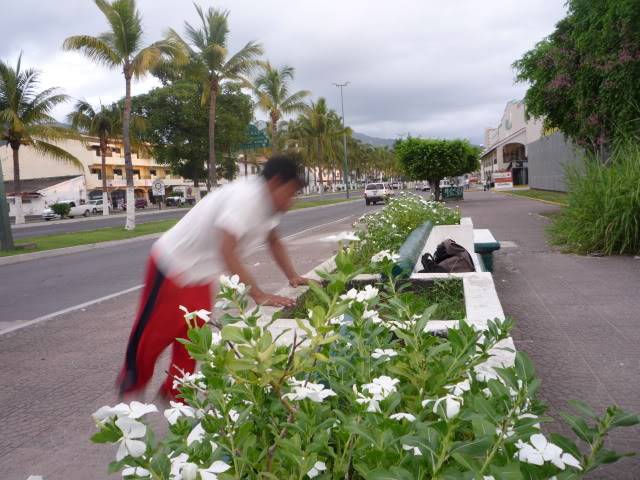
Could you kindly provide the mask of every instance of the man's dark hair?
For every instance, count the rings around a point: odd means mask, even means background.
[[[284,183],[291,181],[296,181],[300,187],[304,187],[305,183],[303,172],[301,165],[300,156],[296,154],[278,154],[271,156],[265,164],[261,175],[267,180],[277,177],[279,179]]]

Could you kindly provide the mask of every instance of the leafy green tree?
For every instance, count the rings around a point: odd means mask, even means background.
[[[478,168],[478,158],[479,152],[477,147],[473,146],[466,140],[424,139],[410,137],[396,142],[394,149],[399,161],[408,177],[413,180],[428,180],[432,187],[436,199],[440,199],[440,180],[448,177],[455,176],[474,171]]]
[[[208,109],[201,104],[201,85],[187,80],[180,80],[166,86],[154,89],[145,94],[133,98],[133,111],[147,121],[147,128],[143,138],[152,145],[154,157],[158,163],[169,165],[174,173],[193,180],[196,187],[207,177],[205,164],[208,154]],[[234,155],[238,151],[238,146],[246,140],[246,132],[253,115],[253,104],[250,96],[242,93],[238,85],[225,84],[218,98],[216,114],[217,118],[216,150],[221,161],[217,173],[223,178],[232,179],[237,173]],[[229,157],[234,158],[232,164],[226,161]]]
[[[270,121],[269,125],[273,152],[277,152],[280,145],[278,137],[278,123],[283,116],[301,112],[307,107],[305,100],[311,93],[305,89],[293,93],[289,92],[289,83],[293,80],[295,71],[293,67],[285,65],[279,68],[273,67],[268,61],[260,64],[260,71],[251,85],[257,98],[257,104],[258,108],[269,115]]]
[[[547,128],[557,128],[578,144],[606,159],[615,140],[630,136],[637,138],[640,133],[640,81],[640,11],[637,0],[601,0],[596,2],[581,0],[568,0],[568,15],[556,25],[555,31],[514,63],[518,81],[531,84],[524,98],[529,115],[543,117]]]
[[[208,176],[207,185],[209,189],[217,185],[216,152],[216,110],[218,95],[224,81],[238,81],[246,83],[245,75],[250,73],[256,65],[256,58],[263,53],[261,45],[251,41],[233,55],[229,56],[228,48],[229,34],[228,17],[230,12],[211,8],[205,13],[200,6],[194,5],[201,22],[199,29],[185,21],[186,42],[174,30],[170,30],[170,37],[176,41],[180,42],[189,53],[190,61],[188,67],[189,75],[201,82],[203,86],[202,93],[202,102],[209,105],[209,124],[208,128],[209,148],[207,163]]]
[[[76,136],[70,129],[60,125],[49,113],[54,107],[66,101],[68,97],[54,88],[39,90],[39,71],[32,69],[22,70],[20,54],[15,69],[0,60],[0,141],[6,141],[12,149],[15,190],[15,200],[16,224],[24,223],[22,204],[19,153],[21,146],[29,146],[42,155],[83,168],[82,163],[74,156],[55,143]]]
[[[102,196],[103,204],[103,216],[109,216],[109,202],[107,185],[106,164],[106,157],[109,142],[119,137],[122,133],[122,112],[118,104],[114,103],[110,106],[101,105],[97,110],[85,100],[78,100],[75,105],[73,111],[67,115],[67,119],[73,128],[83,133],[93,136],[98,137],[101,159]]]
[[[143,33],[141,17],[134,0],[93,0],[104,16],[109,24],[110,30],[97,36],[83,35],[73,36],[66,39],[63,44],[63,49],[80,51],[93,61],[112,69],[121,68],[125,81],[125,93],[122,126],[125,160],[125,168],[127,188],[127,212],[125,229],[130,230],[135,229],[135,211],[133,173],[131,154],[131,82],[144,76],[159,64],[171,60],[181,61],[184,55],[183,46],[172,38],[159,41],[143,48]]]

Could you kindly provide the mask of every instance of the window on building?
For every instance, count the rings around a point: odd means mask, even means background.
[[[95,168],[91,169],[90,173],[98,176],[98,179],[101,180],[102,178],[102,174],[101,169],[98,169]]]
[[[121,149],[117,147],[112,147],[111,150],[114,153],[120,154],[121,153]]]
[[[133,175],[137,175],[140,176],[140,170],[138,169],[134,169],[133,171]]]
[[[492,163],[497,164],[497,158],[494,158],[494,162]]]
[[[155,176],[157,176],[157,170],[155,169],[150,169],[150,175]]]
[[[117,168],[113,170],[115,176],[116,175],[122,176],[122,170],[121,168]]]

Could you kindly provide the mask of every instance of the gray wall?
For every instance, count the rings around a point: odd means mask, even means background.
[[[559,191],[567,191],[564,179],[564,166],[570,164],[574,164],[579,161],[580,155],[580,151],[575,148],[573,144],[565,140],[562,133],[557,133],[544,137],[527,145],[528,155],[528,162],[529,184],[530,188]]]

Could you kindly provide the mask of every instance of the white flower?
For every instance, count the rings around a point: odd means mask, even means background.
[[[373,359],[378,359],[382,357],[387,357],[387,360],[391,359],[390,358],[398,355],[396,351],[392,349],[384,349],[376,348],[371,355]]]
[[[470,384],[469,380],[465,380],[463,381],[458,383],[454,385],[449,385],[444,387],[451,392],[453,395],[458,396],[462,396],[464,392],[469,391],[470,389]]]
[[[326,389],[323,384],[317,384],[305,381],[299,381],[294,378],[290,378],[289,383],[292,387],[292,392],[284,394],[283,397],[292,400],[296,400],[300,401],[306,399],[310,400],[317,403],[321,403],[327,397],[336,395],[336,393],[330,389]]]
[[[353,385],[352,388],[356,396],[356,402],[359,404],[367,404],[367,412],[374,413],[381,413],[379,405],[379,401],[371,397],[366,396],[359,392],[358,391],[356,385]]]
[[[525,419],[527,418],[536,419],[540,418],[538,416],[530,413],[525,413],[518,416],[518,419]],[[540,429],[541,427],[540,423],[535,423],[531,425],[534,427]]]
[[[374,263],[379,263],[385,260],[388,260],[395,261],[400,258],[397,254],[393,253],[388,250],[384,250],[379,252],[371,257],[371,262]]]
[[[226,288],[237,291],[240,294],[244,294],[246,290],[246,287],[244,283],[240,282],[239,275],[235,274],[230,277],[225,275],[221,275],[219,280],[221,285]]]
[[[209,322],[211,313],[210,311],[204,309],[200,309],[195,311],[190,312],[185,306],[179,305],[179,309],[183,311],[185,315],[184,316],[185,319],[188,320],[198,317],[205,322]]]
[[[218,299],[214,305],[214,307],[220,309],[225,310],[229,308],[232,304],[233,303],[231,300],[225,299]]]
[[[317,476],[327,468],[325,463],[321,461],[317,461],[311,469],[307,472],[307,477],[308,475],[311,479]]]
[[[563,471],[566,464],[581,471],[581,464],[574,456],[568,453],[563,453],[562,449],[556,445],[550,442],[541,434],[533,434],[529,440],[531,444],[523,442],[519,440],[516,444],[518,450],[518,457],[520,461],[537,465],[542,465],[546,462],[550,462]]]
[[[372,396],[374,400],[383,400],[391,394],[397,391],[397,390],[395,385],[400,381],[397,379],[393,379],[387,376],[381,376],[372,380],[372,383],[362,385],[362,389],[367,391]]]
[[[128,417],[120,417],[115,423],[122,433],[122,437],[119,441],[119,447],[116,456],[116,461],[120,461],[124,458],[129,455],[135,458],[142,456],[146,450],[146,443],[137,439],[145,437],[146,431],[146,426],[142,423]]]
[[[123,477],[131,476],[144,477],[150,477],[151,473],[147,470],[142,467],[128,467],[124,469],[123,469],[122,473]]]
[[[232,409],[231,409],[228,414],[228,415],[230,419],[233,423],[236,423],[240,416],[240,415],[236,410]]]
[[[102,421],[114,417],[128,417],[134,419],[139,418],[149,413],[157,412],[158,411],[156,406],[152,404],[147,404],[136,401],[132,401],[129,405],[121,403],[113,407],[105,406],[102,407],[92,414],[92,417],[97,421]]]
[[[349,318],[345,318],[345,314],[341,314],[340,316],[334,317],[329,320],[329,323],[334,325],[345,326],[352,325],[353,321]]]
[[[434,402],[433,406],[432,411],[437,414],[440,403],[444,402],[445,406],[445,413],[447,418],[453,418],[457,416],[463,403],[462,398],[450,394],[435,400],[425,400],[421,403],[424,408],[428,403]]]
[[[415,421],[416,419],[417,418],[413,415],[409,413],[405,413],[399,412],[401,413],[392,414],[389,418],[393,420],[399,420],[397,421],[407,420],[411,422]]]
[[[490,367],[481,364],[474,367],[474,371],[476,375],[476,381],[487,382],[492,379],[494,380],[498,380],[498,376],[494,370]]]
[[[341,301],[342,300],[349,300],[351,304],[351,302],[356,299],[358,293],[357,289],[353,288],[347,292],[347,293],[340,296]]]
[[[197,372],[193,373],[186,373],[181,377],[174,376],[173,389],[176,389],[184,385],[197,388],[204,389],[206,388],[206,383],[204,383],[205,377],[201,372]]]
[[[419,448],[414,446],[403,444],[402,446],[403,450],[407,451],[411,451],[415,456],[421,456],[422,454]]]
[[[189,456],[186,454],[181,454],[172,460],[171,475],[172,480],[196,480],[198,474],[199,472],[201,480],[217,480],[217,474],[222,473],[228,470],[230,466],[224,462],[220,461],[213,462],[209,468],[200,468],[195,464],[187,461]]]
[[[375,324],[379,324],[382,323],[382,319],[379,316],[378,312],[374,310],[370,310],[366,309],[364,310],[362,318],[365,320],[369,320]]]
[[[356,299],[357,302],[364,303],[374,298],[378,295],[378,289],[370,285],[366,285],[364,290],[358,292]]]
[[[204,437],[205,433],[201,423],[198,423],[192,430],[188,436],[187,439],[187,444],[188,446],[197,441],[202,441]]]
[[[191,407],[179,402],[170,401],[171,408],[165,410],[164,415],[169,423],[172,425],[176,423],[178,419],[182,416],[189,417],[195,417],[195,410]]]

